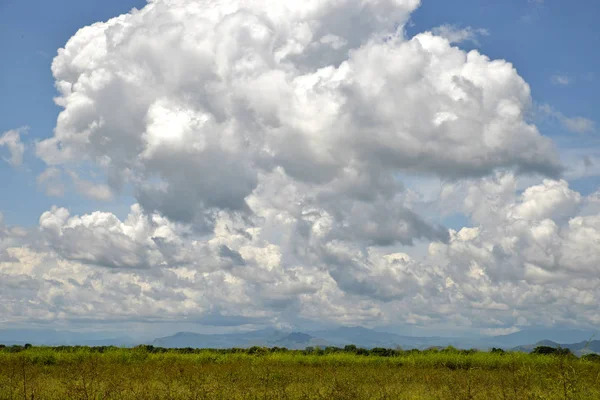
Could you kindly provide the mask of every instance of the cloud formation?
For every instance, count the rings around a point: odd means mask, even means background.
[[[56,56],[52,69],[61,94],[56,101],[63,108],[53,137],[37,144],[37,154],[50,165],[90,161],[105,173],[114,191],[131,184],[139,203],[150,212],[155,210],[175,220],[209,225],[216,208],[248,213],[246,198],[259,186],[259,176],[281,168],[292,181],[317,184],[329,183],[350,173],[381,174],[388,181],[395,171],[419,172],[455,178],[465,175],[484,175],[500,167],[554,174],[560,169],[552,143],[523,119],[531,104],[529,88],[507,61],[492,61],[475,51],[465,53],[442,38],[426,33],[408,40],[403,37],[402,25],[420,2],[414,0],[320,1],[300,6],[292,2],[279,2],[276,7],[266,7],[260,2],[233,1],[207,5],[200,1],[152,1],[144,9],[81,29]]]
[[[229,212],[220,212],[210,235],[196,232],[189,225],[172,222],[157,214],[147,214],[136,204],[125,220],[101,211],[72,217],[66,209],[54,208],[40,216],[39,230],[29,232],[0,225],[0,270],[3,299],[28,298],[34,303],[2,301],[3,315],[15,321],[24,318],[37,321],[89,319],[93,321],[196,321],[200,323],[224,324],[233,319],[256,325],[282,324],[297,325],[306,320],[350,324],[399,324],[421,326],[459,326],[464,329],[506,330],[532,325],[566,323],[587,328],[600,322],[597,306],[599,285],[597,260],[600,236],[600,194],[584,196],[571,189],[565,181],[545,180],[517,194],[518,179],[512,174],[499,173],[492,176],[444,184],[440,201],[449,212],[460,210],[470,216],[473,226],[451,231],[446,241],[431,240],[424,255],[416,255],[410,247],[368,245],[357,238],[343,240],[329,236],[336,227],[335,219],[322,213],[284,211],[267,205],[272,199],[267,192],[254,195],[249,204],[263,204],[254,222]]]
[[[516,326],[571,318],[570,308],[586,304],[577,322],[584,326],[600,319],[596,311],[588,307],[596,298],[595,241],[600,228],[593,210],[595,198],[580,195],[558,178],[562,168],[553,143],[526,118],[533,106],[529,87],[510,63],[453,46],[457,41],[473,39],[475,31],[436,30],[406,38],[402,26],[420,3],[416,0],[314,1],[308,2],[152,0],[145,8],[80,29],[59,52],[52,65],[62,109],[53,136],[36,144],[36,153],[49,167],[37,180],[53,196],[64,193],[63,177],[70,176],[77,190],[95,199],[111,200],[123,193],[132,193],[137,201],[125,219],[101,210],[77,215],[56,206],[41,215],[37,229],[24,232],[0,224],[0,312],[13,320],[183,320],[215,323],[215,316],[258,324],[296,324],[306,320],[348,324],[384,324],[445,325],[508,331]],[[463,213],[471,225],[458,231],[445,229],[438,216],[424,211],[436,208],[446,214]],[[425,199],[417,185],[406,186],[404,176],[443,186]],[[524,174],[542,179],[518,194],[518,182]],[[90,168],[106,181],[86,180]]]
[[[7,131],[0,135],[0,148],[5,146],[8,150],[10,155],[9,159],[4,157],[4,160],[12,166],[17,167],[21,165],[23,161],[23,157],[25,150],[25,146],[21,140],[21,135],[27,132],[28,128],[23,127],[21,128]]]

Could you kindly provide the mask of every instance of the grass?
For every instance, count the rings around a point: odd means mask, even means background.
[[[359,349],[344,351],[337,349],[302,351],[271,350],[262,348],[219,350],[168,350],[142,346],[134,349],[69,347],[57,348],[32,347],[25,349],[16,347],[0,349],[0,399],[267,399],[600,399],[600,362],[593,359],[579,359],[571,355],[548,355],[459,351],[454,349],[443,351],[366,351]]]

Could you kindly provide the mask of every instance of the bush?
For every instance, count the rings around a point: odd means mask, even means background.
[[[369,350],[362,348],[357,348],[356,352],[354,353],[357,355],[361,355],[368,356],[370,354]]]
[[[324,353],[327,354],[339,353],[343,351],[343,349],[337,347],[331,346],[329,346],[324,349]]]
[[[396,351],[392,349],[382,348],[374,348],[370,350],[370,354],[374,356],[386,357],[390,357],[398,355]]]
[[[13,345],[8,348],[10,353],[18,353],[22,351],[23,351],[23,347],[19,345]]]
[[[263,355],[269,352],[270,351],[266,348],[257,346],[253,346],[249,348],[248,348],[246,352],[247,354],[252,355]]]
[[[600,355],[598,354],[593,353],[591,354],[587,354],[581,357],[582,360],[594,362],[600,362]]]
[[[459,353],[459,350],[453,346],[448,346],[440,351],[443,353],[449,353],[454,354]]]
[[[357,350],[357,346],[352,344],[351,345],[347,345],[344,347],[344,351],[346,352],[355,353]]]
[[[551,355],[568,356],[572,355],[572,353],[570,349],[566,348],[556,348],[548,346],[537,346],[532,352],[532,354],[547,355]]]

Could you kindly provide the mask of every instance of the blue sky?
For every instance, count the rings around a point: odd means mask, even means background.
[[[203,0],[108,1],[63,0],[59,2],[0,0],[0,110],[0,214],[0,276],[20,289],[0,297],[16,306],[2,310],[8,321],[113,321],[146,322],[222,320],[255,321],[253,327],[342,324],[492,333],[512,332],[526,326],[561,325],[589,328],[600,324],[600,314],[592,308],[600,287],[594,263],[600,259],[600,163],[600,134],[596,115],[600,101],[600,41],[598,1],[524,0],[422,0],[366,0],[360,11],[354,2],[317,2],[322,9],[297,11],[288,0],[279,15],[267,0],[260,0],[233,15],[224,6],[207,13]],[[26,148],[22,164],[9,164],[9,131],[28,126],[19,138]],[[378,37],[403,24],[407,36],[381,43]],[[555,305],[535,312],[537,298]],[[471,49],[489,57],[490,61],[466,56]],[[79,29],[124,14],[120,21]],[[229,1],[230,10],[237,10],[241,0]],[[54,179],[38,183],[46,173]],[[50,66],[56,56],[55,77]]]
[[[0,99],[0,107],[4,110],[0,122],[0,132],[27,125],[30,129],[24,140],[30,143],[42,138],[50,137],[56,124],[56,119],[60,110],[53,102],[56,92],[50,66],[56,53],[77,30],[92,23],[105,20],[145,5],[145,1],[125,1],[109,0],[100,2],[89,0],[61,0],[60,4],[38,1],[0,0],[0,49],[6,56],[0,66],[0,86],[5,94]],[[0,178],[10,190],[10,196],[3,196],[0,200],[0,209],[9,223],[30,226],[36,224],[39,216],[52,205],[57,203],[56,199],[47,198],[37,189],[35,181],[37,175],[43,171],[44,166],[30,151],[26,153],[27,165],[16,173],[5,164],[0,165]],[[81,204],[85,200],[71,195],[59,202],[84,212],[94,207],[107,207],[103,204]]]

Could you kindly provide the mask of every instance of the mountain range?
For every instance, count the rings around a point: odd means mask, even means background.
[[[181,332],[174,335],[157,339],[152,342],[153,346],[174,348],[181,347],[218,348],[260,346],[275,347],[284,347],[292,349],[303,349],[310,346],[332,346],[341,347],[352,344],[366,348],[382,347],[387,348],[421,349],[452,346],[467,349],[471,348],[484,349],[495,347],[506,349],[516,349],[526,351],[535,347],[532,343],[536,344],[543,341],[551,341],[556,347],[561,343],[574,343],[570,345],[560,345],[564,347],[572,346],[576,348],[577,343],[587,343],[594,333],[586,331],[574,330],[547,330],[539,329],[518,332],[506,335],[486,337],[446,337],[438,336],[426,337],[406,336],[359,327],[342,327],[330,330],[310,331],[304,333],[300,332],[287,332],[273,329],[225,335],[201,334],[186,332]]]
[[[514,351],[530,352],[536,347],[540,346],[544,346],[556,348],[563,348],[568,349],[574,354],[578,356],[593,353],[600,354],[600,340],[591,340],[568,344],[561,344],[548,340],[544,340],[536,343],[532,345],[523,345],[512,348],[511,350]]]
[[[332,346],[341,347],[352,344],[366,348],[382,347],[387,348],[420,349],[435,347],[446,347],[488,349],[494,347],[510,350],[529,351],[539,345],[568,348],[577,354],[584,354],[588,352],[600,352],[600,341],[591,341],[595,332],[579,330],[535,329],[525,330],[507,335],[471,337],[415,336],[406,336],[359,327],[340,327],[335,329],[300,332],[292,332],[270,328],[240,333],[218,334],[203,334],[191,332],[179,332],[173,335],[142,342],[158,347],[177,348],[191,347],[196,348],[223,348],[260,346],[275,347],[285,347],[289,349],[303,349],[307,347],[321,347]],[[141,342],[129,337],[116,335],[112,336],[108,333],[89,333],[49,330],[38,330],[9,329],[0,331],[0,344],[10,345],[30,343],[36,345],[84,345],[88,346],[111,345],[125,347],[135,346]]]

